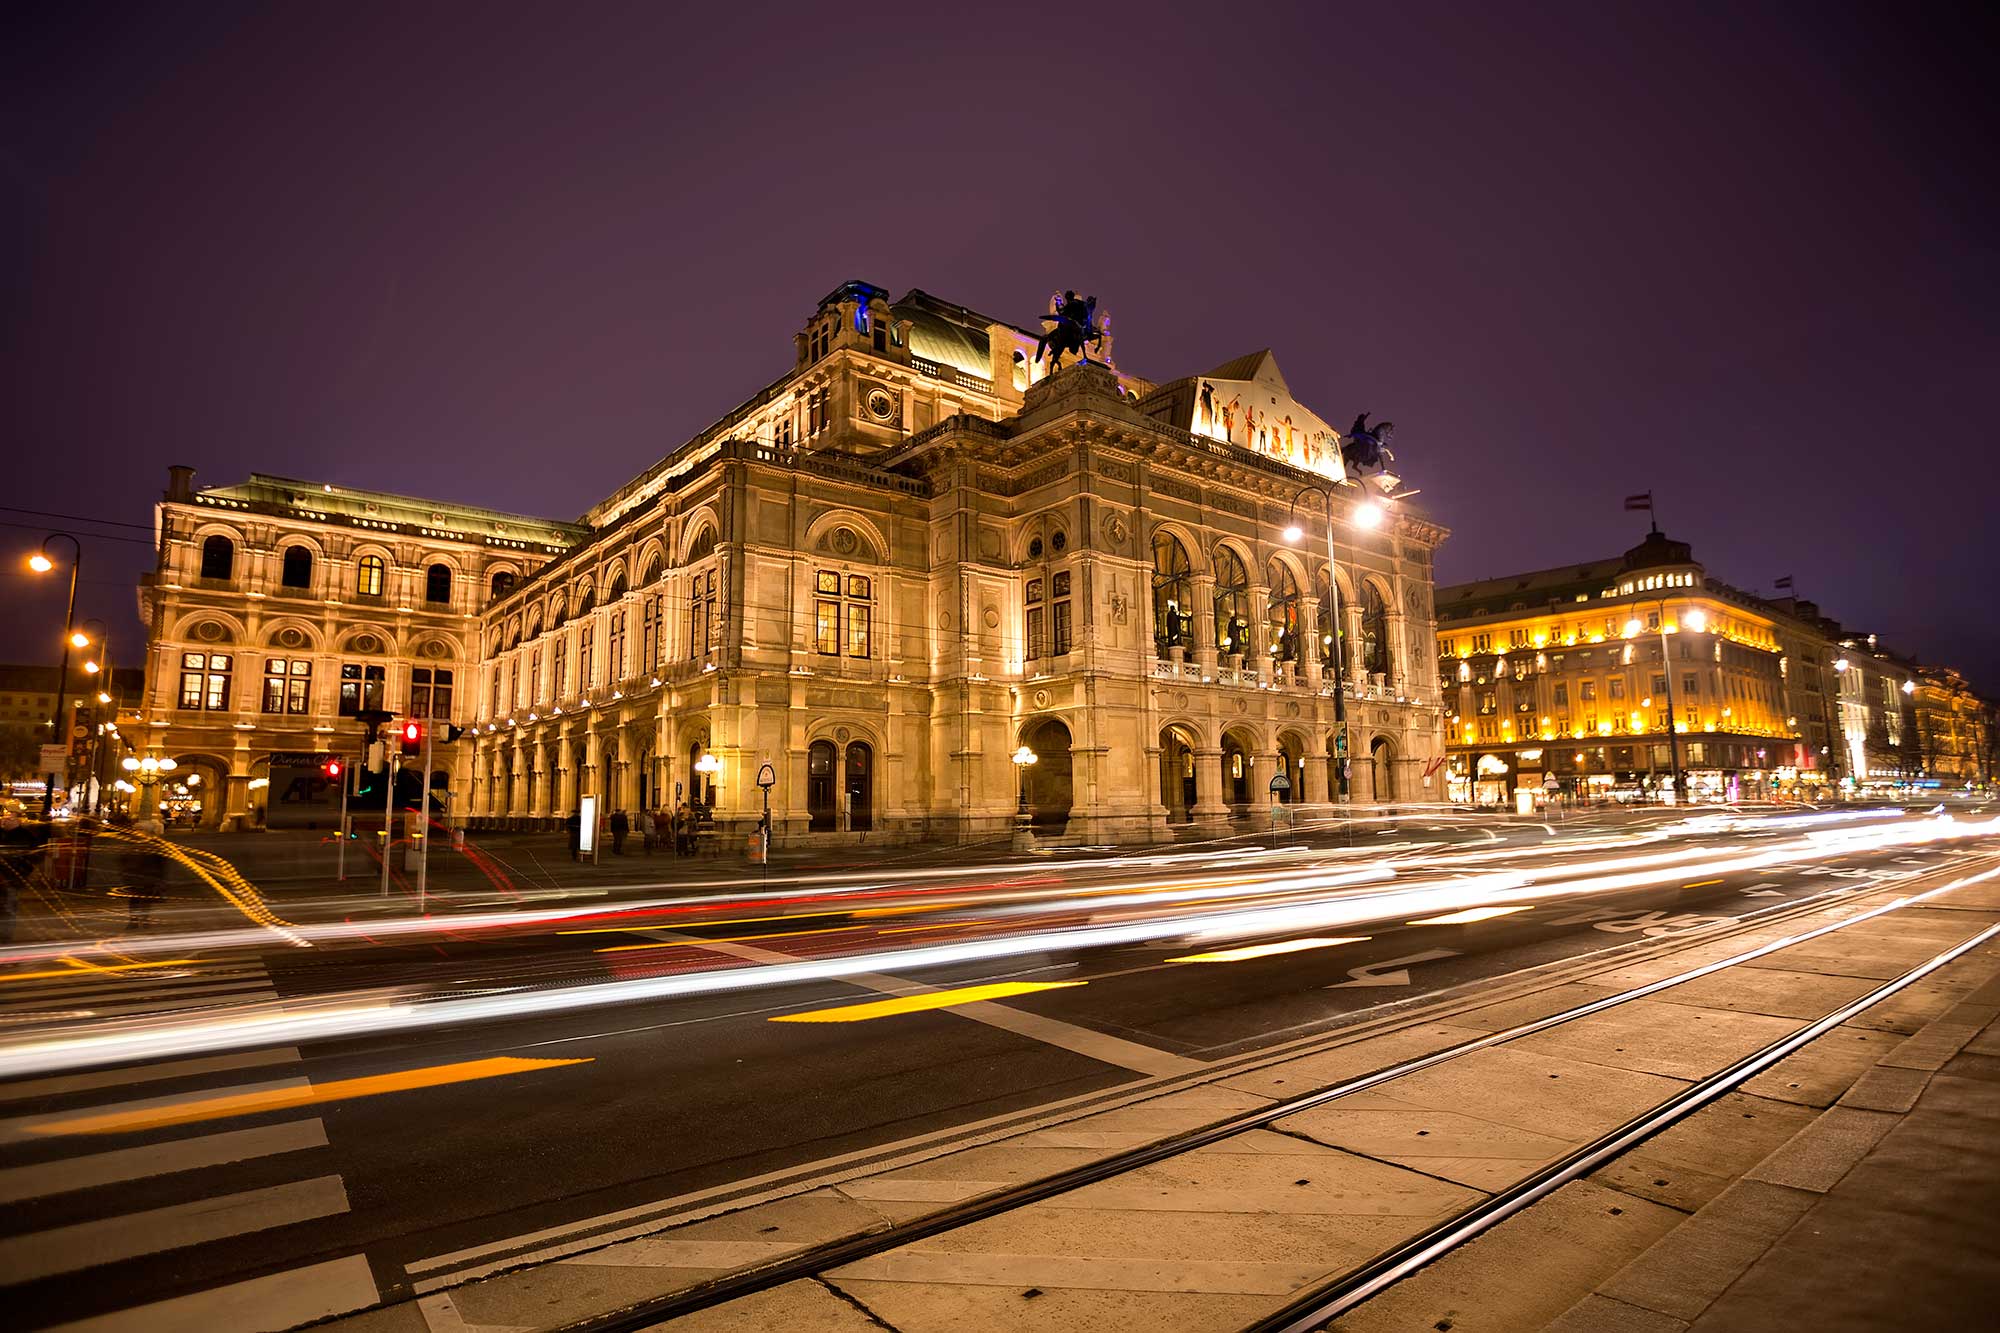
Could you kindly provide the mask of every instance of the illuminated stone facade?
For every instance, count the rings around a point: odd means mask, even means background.
[[[168,809],[209,827],[333,825],[339,793],[319,779],[315,754],[358,755],[363,731],[353,715],[363,706],[450,721],[469,717],[481,612],[494,595],[586,535],[578,526],[460,505],[258,475],[241,484],[196,490],[189,468],[176,468],[156,512],[158,567],[140,582],[140,614],[150,633],[145,692],[124,728],[139,751],[177,760]],[[442,749],[435,760],[439,786],[457,761]]]
[[[765,766],[779,834],[831,840],[1004,837],[1023,798],[1039,832],[1087,841],[1159,838],[1172,823],[1264,814],[1281,764],[1291,804],[1328,808],[1335,706],[1324,526],[1315,521],[1297,550],[1282,541],[1300,486],[1338,476],[1338,455],[1306,425],[1267,352],[1164,385],[1091,364],[1040,378],[1032,333],[915,291],[896,300],[862,282],[829,293],[796,337],[792,367],[768,387],[589,512],[590,536],[483,609],[469,786],[474,826],[548,826],[595,793],[608,811],[707,800],[725,831],[754,825]],[[1442,797],[1442,709],[1433,676],[1432,559],[1446,533],[1403,504],[1375,529],[1358,527],[1352,487],[1336,487],[1337,580],[1348,652],[1355,799]],[[1259,397],[1232,440],[1192,415],[1216,382]]]
[[[1454,795],[1484,804],[1512,807],[1522,790],[1537,802],[1556,792],[1632,801],[1660,792],[1670,771],[1669,688],[1684,767],[1697,797],[1728,800],[1813,791],[1836,776],[1830,742],[1838,727],[1829,710],[1832,646],[1817,616],[1750,596],[1710,578],[1688,547],[1656,533],[1622,557],[1446,587],[1438,590],[1439,680],[1448,697]]]

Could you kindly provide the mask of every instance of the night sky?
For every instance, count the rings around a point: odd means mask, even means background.
[[[850,276],[935,294],[1028,325],[1058,285],[1096,293],[1113,317],[1121,366],[1163,380],[1269,345],[1299,398],[1336,423],[1364,409],[1396,421],[1401,469],[1453,535],[1440,559],[1447,582],[1616,554],[1645,531],[1621,497],[1654,490],[1663,524],[1718,576],[1754,591],[1785,575],[1846,623],[2000,691],[1991,416],[2000,373],[1991,38],[1958,10],[1911,5],[995,6],[885,5],[700,5],[595,1],[582,5],[13,6],[0,38],[7,426],[0,545],[26,550],[52,523],[23,509],[123,522],[87,539],[82,613],[106,617],[121,661],[138,660],[133,582],[152,559],[144,528],[171,462],[216,485],[259,470],[571,518],[785,370],[815,299]],[[7,558],[0,661],[52,658],[61,600]]]

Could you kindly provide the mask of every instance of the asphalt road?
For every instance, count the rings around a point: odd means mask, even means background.
[[[164,1060],[0,1082],[0,1272],[16,1327],[46,1327],[358,1253],[385,1299],[406,1292],[427,1261],[833,1157],[1121,1085],[1318,1030],[1443,989],[1941,866],[1972,850],[1963,843],[1710,875],[1459,922],[1276,932],[1276,938],[1365,938],[1207,964],[1175,960],[1256,943],[1166,940],[930,966],[893,979],[941,989],[1064,983],[972,1006],[824,1015],[846,1021],[771,1021],[883,1002],[894,980],[821,980]],[[904,942],[979,937],[996,929],[973,912],[905,913],[906,900],[872,898],[690,918],[603,916],[572,934],[450,933],[385,945],[239,949],[117,973],[0,978],[0,1022],[15,1031],[121,1012],[412,986],[441,999],[507,986],[542,994],[600,979],[663,975],[732,958],[739,966],[884,946],[911,920]],[[1167,887],[1187,870],[1120,868],[1047,874],[1019,866],[1002,884],[1074,891],[1109,881]],[[1121,920],[1123,908],[1098,905],[1059,918],[1070,925]],[[1509,848],[1453,833],[1432,840],[1504,854]],[[257,1097],[296,1095],[309,1082],[311,1101],[261,1109]],[[1421,839],[1421,825],[1375,835],[1382,847]],[[114,1327],[147,1328],[144,1312]]]

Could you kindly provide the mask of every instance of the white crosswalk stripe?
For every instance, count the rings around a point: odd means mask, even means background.
[[[112,1019],[269,1003],[280,999],[261,961],[234,959],[211,963],[194,961],[169,968],[133,967],[123,972],[102,966],[73,966],[65,962],[0,973],[0,1034],[16,1039],[41,1029],[96,1019]]]
[[[0,1084],[0,1103],[19,1114],[0,1118],[0,1202],[12,1224],[0,1238],[0,1286],[52,1282],[117,1281],[118,1267],[207,1245],[254,1244],[257,1234],[346,1214],[351,1207],[343,1177],[329,1171],[328,1136],[322,1119],[297,1112],[269,1123],[207,1124],[113,1136],[37,1133],[66,1121],[171,1108],[193,1102],[310,1086],[298,1049],[279,1047]],[[211,1333],[249,1327],[283,1327],[372,1305],[380,1298],[365,1257],[356,1255],[83,1319],[72,1327],[102,1333],[183,1328]]]

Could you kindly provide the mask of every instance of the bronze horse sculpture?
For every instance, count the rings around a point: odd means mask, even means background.
[[[1368,422],[1368,413],[1364,412],[1357,416],[1349,432],[1342,439],[1340,447],[1342,460],[1349,474],[1357,477],[1379,473],[1395,458],[1388,446],[1394,430],[1393,422],[1381,422],[1371,427]]]
[[[1035,360],[1039,364],[1046,356],[1051,358],[1050,373],[1060,369],[1064,354],[1073,354],[1086,363],[1089,359],[1086,348],[1102,348],[1103,331],[1096,322],[1097,297],[1079,299],[1074,291],[1066,291],[1051,301],[1051,311],[1042,317],[1047,327],[1037,341]]]

